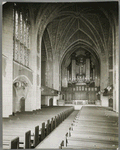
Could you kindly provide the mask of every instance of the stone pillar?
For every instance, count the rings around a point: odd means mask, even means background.
[[[76,65],[75,54],[72,54],[72,80],[76,78]]]
[[[83,74],[87,73],[86,72],[86,64],[83,64]]]
[[[115,31],[113,27],[113,36],[112,34],[113,38],[113,109],[115,112],[116,108],[116,54],[115,41],[115,32],[114,34]]]
[[[67,78],[69,81],[69,70],[67,70]]]
[[[118,38],[119,40],[118,30],[118,26],[115,27],[117,28],[113,28],[113,67],[114,65],[113,70],[113,110],[117,112],[119,112],[119,43],[117,42],[119,42]]]
[[[116,82],[117,80],[116,85],[116,112],[119,112],[119,33],[118,28],[119,28],[117,25],[116,30]]]
[[[90,53],[88,52],[86,52],[86,58],[87,56],[86,61],[86,79],[89,80],[90,78]]]
[[[93,67],[93,80],[95,80],[95,67]]]

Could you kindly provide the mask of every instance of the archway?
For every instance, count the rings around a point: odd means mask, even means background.
[[[23,75],[19,75],[21,76],[16,77],[13,82],[13,113],[20,112],[24,112],[25,110],[25,108],[27,108],[29,104],[30,103],[28,95],[28,92],[30,95],[29,91],[31,90],[31,83],[29,79],[25,76]],[[26,105],[27,107],[25,107]]]
[[[23,96],[20,100],[20,112],[24,112],[25,110],[25,98]]]
[[[78,46],[71,49],[67,52],[62,61],[61,66],[61,89],[62,91],[65,95],[65,101],[70,101],[72,104],[72,101],[76,100],[81,101],[85,101],[86,104],[95,104],[96,100],[98,100],[96,94],[100,89],[100,62],[99,58],[96,54],[92,49],[88,49],[78,45]]]
[[[49,106],[53,106],[53,98],[50,98],[49,101]]]

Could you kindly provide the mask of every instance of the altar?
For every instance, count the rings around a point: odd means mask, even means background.
[[[73,100],[73,104],[76,105],[84,105],[88,104],[88,100]]]

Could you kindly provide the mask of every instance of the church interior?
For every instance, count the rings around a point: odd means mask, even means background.
[[[83,148],[88,149],[109,149],[113,150],[118,148],[118,127],[119,105],[119,37],[118,2],[117,1],[109,2],[59,2],[47,3],[43,2],[39,3],[27,2],[6,2],[2,7],[2,113],[3,135],[3,149],[43,149],[47,148],[66,149],[79,149]]]

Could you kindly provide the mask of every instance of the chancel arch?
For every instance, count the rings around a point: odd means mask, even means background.
[[[96,99],[97,100],[96,94],[99,89],[100,91],[100,61],[94,51],[90,50],[89,51],[85,48],[79,45],[67,53],[62,60],[61,67],[61,80],[62,80],[61,84],[61,88],[65,94],[66,99],[65,99],[66,101],[73,100],[88,100],[90,104],[90,101],[91,99],[94,104]],[[73,92],[72,94],[72,98],[69,99],[69,97],[71,97],[71,92]],[[92,94],[89,92],[92,91]],[[70,96],[69,95],[70,93]]]

